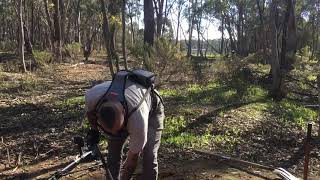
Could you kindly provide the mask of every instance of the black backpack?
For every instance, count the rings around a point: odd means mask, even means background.
[[[154,90],[155,74],[151,72],[145,70],[139,69],[131,71],[125,71],[125,70],[117,72],[113,77],[113,79],[109,88],[106,93],[102,96],[98,102],[95,108],[97,113],[99,111],[100,107],[104,102],[111,101],[120,101],[123,106],[126,112],[125,117],[124,128],[127,124],[127,122],[130,116],[138,109],[145,99],[150,92]],[[126,82],[128,79],[133,82],[137,83],[148,89],[141,100],[137,106],[133,108],[129,113],[127,103],[125,96],[125,92]],[[110,135],[109,133],[105,132],[105,133]]]

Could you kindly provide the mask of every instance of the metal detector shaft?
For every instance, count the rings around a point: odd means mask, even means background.
[[[65,174],[71,171],[72,170],[80,163],[89,156],[93,154],[93,151],[89,151],[83,154],[78,158],[76,159],[71,163],[67,166],[61,170],[60,170],[54,174],[51,178],[48,179],[51,180],[56,180],[63,176]]]
[[[103,165],[106,172],[106,176],[109,180],[113,180],[112,174],[111,173],[108,167],[107,166],[107,165],[103,156],[101,152],[100,151],[99,147],[97,145],[96,147],[98,155],[99,156],[101,160]]]

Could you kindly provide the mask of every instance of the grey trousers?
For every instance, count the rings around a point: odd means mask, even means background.
[[[161,136],[161,130],[157,130],[150,128],[148,130],[148,139],[146,144],[143,150],[142,156],[143,160],[142,159],[143,170],[142,179],[145,180],[156,180],[158,175],[158,162],[157,158],[158,150],[160,146]],[[125,138],[123,139],[112,139],[112,138],[108,140],[108,147],[107,164],[112,175],[114,180],[118,180],[120,177],[120,169],[122,162],[122,157],[124,144],[126,140]]]
[[[160,101],[159,97],[154,97],[155,103],[154,108],[149,118],[148,127],[147,142],[143,150],[142,155],[143,160],[142,161],[143,169],[142,180],[156,180],[158,176],[158,150],[160,146],[162,129],[163,129],[164,113],[164,109],[163,105]],[[120,179],[120,169],[122,162],[122,157],[124,144],[127,138],[125,137],[121,139],[108,138],[108,147],[107,164],[112,175],[114,180]]]

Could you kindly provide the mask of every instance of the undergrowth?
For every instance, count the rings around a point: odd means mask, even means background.
[[[315,111],[305,107],[299,103],[285,99],[280,102],[275,102],[269,99],[267,89],[257,84],[252,84],[241,81],[242,87],[238,87],[231,83],[228,84],[216,81],[212,81],[205,85],[196,84],[192,84],[184,88],[170,89],[165,89],[159,92],[169,104],[167,117],[165,120],[165,127],[162,140],[164,144],[182,148],[218,148],[231,153],[238,144],[245,141],[241,134],[251,128],[255,128],[252,124],[266,123],[269,119],[270,115],[274,118],[286,124],[302,128],[306,127],[307,122],[312,121],[316,121],[317,115]],[[238,124],[231,124],[223,127],[213,119],[221,119],[226,123],[229,121],[237,123],[238,118],[239,123],[242,121],[248,121],[242,125]],[[173,110],[170,106],[170,102],[179,102],[180,105]],[[208,110],[204,112],[199,106],[204,106]],[[211,117],[210,113],[215,112],[218,107],[219,111]]]

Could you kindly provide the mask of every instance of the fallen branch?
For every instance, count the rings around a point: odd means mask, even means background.
[[[51,148],[50,150],[46,152],[39,155],[40,159],[42,157],[44,157],[48,154],[55,151],[53,149],[52,150]]]
[[[10,153],[8,148],[6,148],[7,151],[8,163],[10,167],[11,158],[10,160]]]
[[[224,159],[230,161],[236,162],[244,164],[255,167],[267,170],[273,171],[276,168],[272,167],[271,167],[255,163],[239,159],[230,157],[228,156],[223,155],[211,152],[200,150],[194,150],[197,152],[201,154],[209,155],[217,158]]]
[[[199,152],[198,153],[207,155],[222,159],[227,160],[233,162],[239,163],[254,167],[263,169],[272,171],[280,177],[286,180],[299,180],[299,178],[297,178],[287,171],[285,169],[281,168],[276,168],[276,169],[272,167],[259,164],[243,160],[219,154],[218,154],[211,152],[200,150],[195,150],[195,152]]]

